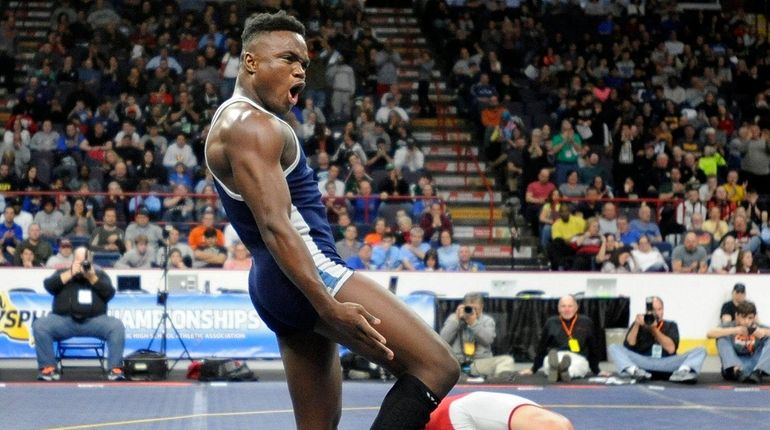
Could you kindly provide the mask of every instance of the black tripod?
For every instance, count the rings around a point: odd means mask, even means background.
[[[152,351],[152,346],[159,332],[162,328],[160,340],[160,348],[159,352],[166,356],[167,349],[168,329],[169,324],[173,331],[183,350],[179,357],[174,360],[168,370],[171,371],[180,360],[185,357],[192,362],[192,358],[178,330],[174,324],[168,312],[167,302],[169,293],[168,290],[168,270],[169,248],[168,244],[163,244],[164,253],[163,272],[162,276],[163,282],[163,289],[158,291],[157,300],[157,304],[163,306],[163,314],[158,324],[148,345],[147,349]]]

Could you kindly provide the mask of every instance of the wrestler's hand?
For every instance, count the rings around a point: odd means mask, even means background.
[[[393,351],[386,346],[386,339],[373,326],[380,324],[381,320],[370,314],[362,305],[356,303],[346,302],[333,307],[333,311],[329,316],[328,323],[335,329],[345,338],[362,345],[370,349],[375,353],[381,355],[388,360],[392,360],[394,356]]]

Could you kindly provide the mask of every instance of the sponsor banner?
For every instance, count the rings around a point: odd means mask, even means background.
[[[165,327],[167,342],[167,356],[172,357],[180,356],[183,350],[176,332],[194,358],[212,356],[247,358],[279,358],[280,354],[275,336],[266,326],[255,311],[248,294],[227,294],[215,295],[193,294],[181,294],[168,296],[168,318]],[[1,292],[0,297],[0,358],[16,358],[35,357],[32,323],[36,318],[44,317],[51,312],[52,296],[45,294],[15,293]],[[110,301],[108,314],[122,320],[126,329],[125,354],[145,348],[159,349],[163,330],[163,307],[158,305],[155,295],[118,294]],[[435,326],[435,297],[428,294],[417,294],[403,297],[404,301],[431,326]]]

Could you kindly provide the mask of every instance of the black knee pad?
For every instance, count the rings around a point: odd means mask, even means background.
[[[404,374],[397,381],[388,393],[383,401],[379,413],[371,427],[372,430],[422,430],[429,421],[431,412],[436,409],[441,399],[430,390],[422,381],[410,374]]]

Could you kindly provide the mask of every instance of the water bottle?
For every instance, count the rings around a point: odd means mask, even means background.
[[[206,280],[204,286],[204,293],[206,294],[210,294],[210,281],[208,280]]]

